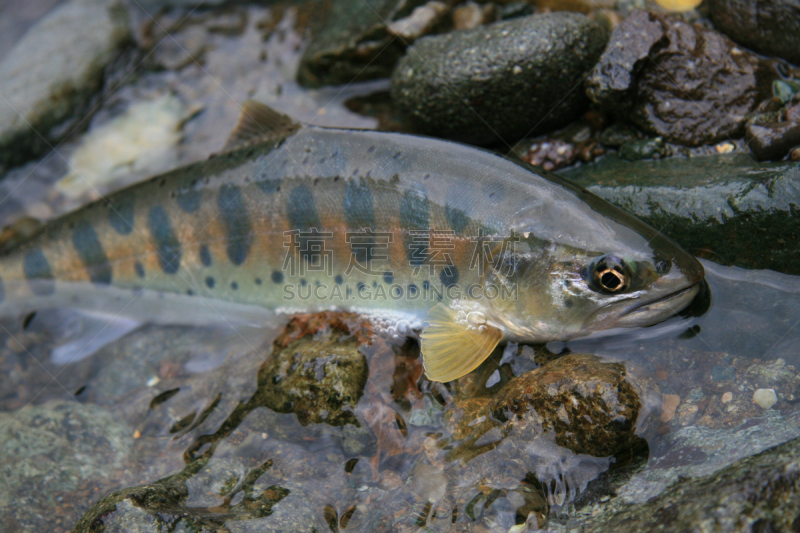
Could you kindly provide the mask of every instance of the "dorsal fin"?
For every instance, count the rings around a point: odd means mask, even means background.
[[[224,147],[223,151],[229,151],[245,147],[253,144],[275,140],[285,137],[298,129],[301,125],[289,117],[274,110],[265,104],[252,100],[248,100],[243,104],[241,114],[238,123],[231,133]]]

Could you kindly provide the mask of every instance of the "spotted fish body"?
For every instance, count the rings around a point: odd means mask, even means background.
[[[401,134],[340,130],[303,126],[169,173],[111,195],[47,225],[39,234],[0,259],[1,314],[15,314],[46,307],[72,307],[135,316],[154,322],[210,322],[226,320],[240,312],[254,322],[269,319],[269,313],[341,309],[403,318],[421,323],[436,304],[451,312],[464,331],[496,331],[499,338],[530,340],[566,339],[588,333],[587,320],[603,329],[617,324],[600,311],[610,305],[600,293],[586,299],[580,279],[595,259],[611,252],[633,264],[655,263],[658,256],[675,265],[666,287],[653,282],[636,294],[614,295],[619,300],[659,301],[667,294],[684,292],[703,276],[695,260],[649,227],[560,178],[483,151],[448,142]],[[500,274],[497,258],[491,265],[479,249],[497,253],[500,243],[513,237],[524,250],[504,253],[515,261],[510,275]],[[490,284],[508,293],[492,299],[472,297]]]

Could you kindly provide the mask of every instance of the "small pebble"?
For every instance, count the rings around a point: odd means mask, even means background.
[[[754,392],[753,397],[753,401],[761,407],[766,410],[771,408],[777,401],[777,396],[774,389],[759,389]]]
[[[790,159],[793,161],[800,161],[800,147],[796,147],[791,151],[790,155]]]
[[[148,387],[153,387],[157,385],[160,381],[160,378],[157,376],[153,376],[146,383]]]
[[[722,154],[731,153],[734,149],[734,145],[730,143],[726,142],[725,143],[721,143],[715,146],[717,153]]]
[[[140,430],[135,430],[133,436],[134,439],[138,439],[141,437],[141,433]]]
[[[671,420],[675,415],[676,409],[680,402],[680,398],[678,395],[670,394],[662,394],[662,405],[661,416],[660,418],[662,422],[667,422]]]
[[[729,403],[732,399],[733,396],[731,392],[727,392],[725,393],[724,393],[721,399],[721,402],[724,404]]]

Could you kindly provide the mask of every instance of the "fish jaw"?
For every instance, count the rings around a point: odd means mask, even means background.
[[[623,314],[616,322],[617,327],[640,327],[654,325],[678,313],[689,305],[699,292],[699,284],[695,284],[687,288],[657,300],[637,306]]]
[[[612,302],[593,313],[584,323],[582,329],[586,334],[618,327],[628,328],[652,326],[673,316],[688,306],[700,292],[700,283],[704,278],[704,269],[697,259],[683,251],[682,256],[674,258],[672,271],[653,284],[646,299],[639,294],[631,294],[629,298],[625,298]]]

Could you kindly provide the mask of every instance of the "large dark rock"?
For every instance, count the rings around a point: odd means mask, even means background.
[[[71,0],[60,5],[31,28],[0,63],[0,94],[4,95],[0,102],[0,164],[16,164],[49,148],[48,144],[56,141],[58,136],[50,135],[49,130],[70,116],[76,108],[101,86],[105,66],[114,59],[119,49],[131,37],[126,7],[121,0]]]
[[[394,65],[403,54],[410,42],[419,37],[445,26],[451,10],[445,3],[433,0],[426,4],[423,0],[370,0],[366,2],[353,2],[349,0],[335,0],[320,6],[322,15],[318,17],[317,30],[302,56],[297,74],[298,82],[302,85],[312,87],[341,84],[389,76]]]
[[[800,274],[800,219],[797,214],[800,203],[800,165],[793,163],[766,163],[756,166],[748,155],[730,155],[629,162],[609,156],[598,164],[588,165],[562,173],[601,197],[633,214],[674,239],[690,252],[722,264],[758,269],[770,269],[791,274]]]
[[[482,27],[421,39],[409,49],[392,74],[391,95],[398,109],[416,129],[423,133],[479,144],[509,143],[530,133],[539,133],[565,124],[582,112],[586,103],[582,88],[582,78],[598,59],[607,41],[607,30],[585,16],[577,13],[558,12],[519,18]]]
[[[718,29],[745,46],[764,54],[782,57],[796,64],[800,64],[800,4],[795,0],[709,0],[708,5],[711,18]]]
[[[647,132],[680,144],[695,145],[710,143],[740,134],[747,116],[768,93],[769,84],[776,73],[768,63],[736,46],[733,42],[715,31],[672,17],[636,10],[614,30],[609,45],[587,81],[589,97],[606,111],[632,122]]]
[[[800,439],[795,439],[755,455],[741,460],[711,475],[691,480],[685,478],[677,482],[660,496],[640,505],[634,504],[627,505],[610,513],[588,518],[580,530],[585,532],[638,531],[682,532],[687,531],[792,532],[800,530]]]

